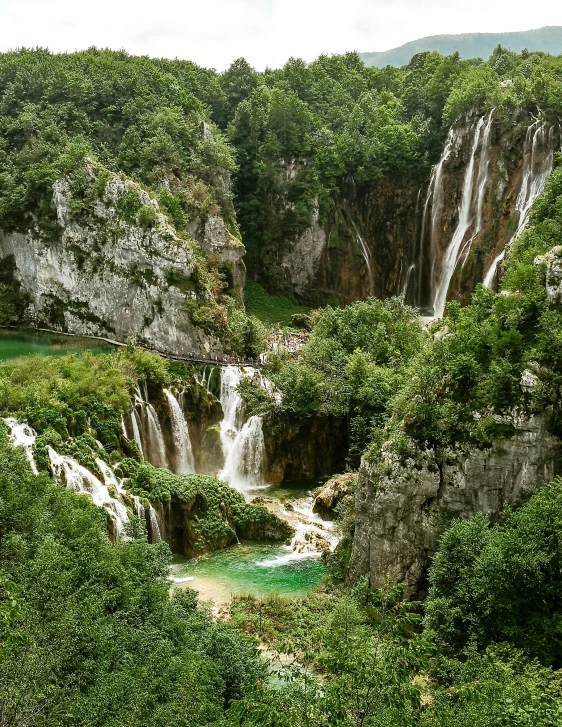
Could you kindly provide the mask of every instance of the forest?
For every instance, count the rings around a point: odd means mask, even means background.
[[[421,593],[405,598],[405,584],[389,577],[382,588],[372,587],[367,574],[351,582],[350,569],[359,499],[355,484],[335,508],[338,546],[322,556],[326,571],[319,588],[294,597],[236,595],[223,619],[191,587],[170,588],[171,543],[156,541],[142,512],[178,501],[189,514],[190,556],[280,529],[279,541],[291,532],[263,507],[206,473],[169,472],[148,462],[131,428],[178,391],[205,417],[203,441],[220,441],[213,406],[220,397],[212,373],[144,351],[131,336],[118,351],[25,357],[0,363],[0,691],[0,727],[313,727],[562,727],[562,483],[556,454],[551,481],[528,492],[496,513],[444,518]],[[494,108],[498,125],[507,132],[517,116],[534,114],[558,125],[562,116],[562,58],[536,52],[514,53],[498,46],[487,61],[420,52],[404,67],[367,68],[357,53],[320,58],[310,64],[291,58],[282,69],[257,72],[242,58],[221,74],[186,61],[161,60],[98,49],[59,55],[42,48],[0,54],[0,234],[38,235],[47,247],[59,244],[62,226],[52,202],[54,183],[71,175],[75,189],[70,216],[87,224],[111,175],[124,176],[148,191],[176,234],[175,244],[192,252],[194,281],[172,280],[193,295],[188,310],[193,324],[214,335],[226,352],[259,358],[275,323],[305,334],[306,341],[298,353],[268,352],[261,375],[241,380],[237,389],[246,418],[281,439],[284,429],[312,422],[346,422],[345,471],[386,474],[389,460],[421,471],[421,453],[431,452],[433,470],[442,472],[460,451],[488,451],[513,436],[515,417],[543,417],[551,437],[562,440],[562,289],[556,265],[562,242],[562,170],[560,154],[523,232],[508,248],[498,290],[477,285],[468,305],[448,301],[445,318],[428,323],[400,296],[313,307],[295,297],[279,262],[286,243],[306,230],[313,219],[330,220],[352,182],[356,188],[403,174],[428,178],[440,157],[450,125]],[[195,223],[221,217],[229,235],[245,246],[246,295],[237,297],[230,269],[194,239]],[[0,269],[0,324],[29,327],[29,296],[8,257]],[[52,468],[58,453],[102,479],[108,467],[120,477],[107,488],[110,500],[97,502],[74,491]],[[121,219],[147,232],[158,224],[155,209],[130,192],[118,203]],[[29,448],[11,445],[9,420],[27,423],[37,435]],[[122,534],[115,538],[108,503],[124,502],[129,510]],[[273,674],[262,649],[291,658]],[[103,171],[97,181],[88,177],[85,157]],[[96,256],[96,247],[72,253]]]

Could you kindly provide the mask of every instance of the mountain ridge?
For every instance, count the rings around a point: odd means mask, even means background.
[[[395,48],[380,52],[365,52],[359,54],[366,66],[381,68],[388,65],[395,66],[401,66],[407,64],[412,57],[418,53],[429,51],[436,51],[446,55],[459,51],[461,58],[489,57],[495,47],[499,44],[516,52],[520,52],[525,48],[530,51],[541,51],[556,55],[562,53],[562,26],[546,26],[542,28],[523,31],[496,33],[472,33],[430,36],[412,41]]]

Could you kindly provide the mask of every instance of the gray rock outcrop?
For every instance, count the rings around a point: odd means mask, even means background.
[[[381,459],[375,466],[364,461],[361,467],[356,496],[356,525],[349,575],[350,581],[355,582],[363,575],[368,575],[372,589],[381,587],[387,578],[406,583],[406,596],[423,595],[427,569],[438,538],[452,518],[467,518],[480,511],[495,518],[506,504],[514,504],[525,493],[553,479],[555,472],[554,458],[559,446],[559,440],[548,433],[544,420],[539,417],[524,418],[516,413],[513,417],[514,435],[486,449],[466,448],[453,451],[447,464],[437,464],[433,450],[418,451],[416,457],[402,461],[387,448],[383,447]]]
[[[187,309],[196,297],[192,280],[197,241],[180,237],[160,209],[157,201],[136,183],[101,169],[86,159],[85,170],[92,184],[97,184],[100,172],[108,177],[97,199],[89,205],[86,214],[77,215],[72,177],[59,180],[53,185],[53,201],[61,233],[54,239],[45,239],[38,229],[30,229],[26,234],[0,232],[0,257],[13,256],[16,277],[31,299],[27,316],[34,324],[78,334],[107,336],[125,343],[129,337],[165,352],[180,354],[195,353],[208,354],[222,352],[222,342],[193,324]],[[215,217],[206,221],[203,243],[219,255],[225,250],[226,258],[236,269],[244,251],[242,244],[228,233],[221,218]],[[136,199],[139,212],[133,221],[122,214],[121,205],[127,194]],[[243,273],[239,274],[235,282],[243,284]]]

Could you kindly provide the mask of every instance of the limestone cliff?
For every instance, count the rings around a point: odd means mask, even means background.
[[[488,449],[460,448],[451,451],[446,464],[437,463],[433,450],[417,451],[415,457],[403,461],[384,446],[380,461],[375,465],[362,461],[356,495],[356,524],[349,578],[353,582],[366,573],[373,588],[380,587],[388,577],[407,584],[407,595],[424,595],[426,572],[438,537],[452,518],[467,518],[480,511],[496,518],[506,504],[514,504],[527,492],[553,479],[555,472],[555,457],[559,449],[560,441],[549,433],[541,417],[527,417],[515,412],[511,420],[515,431],[514,436],[498,441]]]
[[[205,290],[201,283],[202,247],[216,255],[217,263],[230,266],[232,291],[240,297],[245,275],[239,263],[245,248],[226,229],[222,218],[215,216],[196,226],[201,242],[178,235],[151,195],[131,180],[111,173],[86,159],[80,186],[74,176],[61,179],[54,184],[52,202],[57,215],[58,232],[48,238],[34,225],[26,233],[0,232],[0,255],[13,261],[15,277],[30,300],[25,319],[33,324],[79,334],[108,336],[124,342],[131,338],[165,352],[182,353],[218,353],[223,349],[219,338],[193,322],[192,309],[213,302],[213,292]]]
[[[286,233],[275,255],[263,253],[258,270],[252,269],[251,274],[272,290],[284,285],[299,302],[320,306],[333,301],[347,303],[373,295],[382,298],[403,294],[409,304],[440,316],[447,298],[467,303],[477,283],[495,286],[506,247],[525,227],[532,204],[543,189],[562,141],[558,125],[522,110],[507,116],[494,110],[482,115],[474,113],[456,123],[449,131],[440,159],[432,171],[388,175],[372,183],[357,186],[352,178],[341,179],[330,206],[320,212],[317,203],[313,208],[308,226],[292,236]]]

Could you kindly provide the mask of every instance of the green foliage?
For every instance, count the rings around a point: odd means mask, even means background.
[[[261,352],[265,350],[265,329],[260,319],[252,315],[248,315],[245,311],[232,306],[228,318],[228,322],[230,342],[231,349],[236,353],[245,357],[257,358]]]
[[[292,416],[306,417],[316,414],[325,414],[350,417],[353,436],[350,466],[356,467],[374,426],[384,421],[391,398],[403,382],[407,363],[421,346],[423,335],[414,310],[404,306],[401,300],[393,299],[382,302],[373,298],[365,302],[358,302],[341,309],[328,307],[316,315],[312,331],[307,343],[297,356],[280,360],[269,374],[281,393],[281,400],[271,412],[280,411]]]
[[[562,479],[535,493],[520,509],[506,512],[501,523],[491,526],[482,514],[468,521],[454,523],[443,536],[431,568],[426,620],[428,631],[439,643],[457,652],[471,641],[483,648],[494,642],[508,641],[545,664],[562,665],[562,648],[560,578],[562,563]]]
[[[249,315],[254,316],[266,324],[279,324],[283,326],[288,326],[294,323],[294,316],[305,315],[310,312],[309,308],[302,306],[296,304],[288,298],[281,296],[271,296],[257,283],[248,280],[244,289],[246,300],[246,310]]]
[[[129,470],[128,491],[153,502],[167,504],[173,500],[178,503],[183,520],[180,525],[182,532],[182,552],[192,555],[215,550],[235,541],[237,537],[253,540],[277,539],[284,540],[293,534],[290,527],[263,507],[246,503],[244,496],[225,483],[206,475],[176,475],[164,469],[154,467],[147,463],[136,466],[130,461]]]
[[[232,154],[222,137],[208,120],[206,105],[214,106],[222,95],[215,74],[183,61],[161,61],[128,56],[124,53],[92,49],[79,53],[54,56],[43,50],[25,50],[2,54],[0,58],[0,95],[2,99],[0,160],[3,171],[0,177],[0,228],[26,230],[30,210],[45,232],[56,233],[56,224],[51,206],[52,184],[78,167],[85,156],[96,158],[112,171],[121,171],[152,189],[170,188],[179,208],[174,211],[174,221],[182,230],[190,214],[197,214],[200,204],[191,194],[198,184],[213,186],[216,175],[227,173],[233,168]],[[209,193],[227,218],[233,217],[232,202],[224,185],[218,185]],[[130,191],[120,206],[124,218],[130,220],[141,209]],[[141,212],[141,225],[149,227],[152,220],[144,219],[150,212]],[[207,123],[208,133],[202,133],[202,121]]]
[[[169,550],[165,543],[150,546],[143,537],[111,545],[106,535],[105,515],[88,501],[57,485],[46,476],[34,477],[22,452],[15,451],[3,440],[0,444],[0,721],[4,724],[64,725],[70,722],[88,727],[94,724],[176,726],[184,725],[188,714],[191,726],[218,724],[230,700],[239,698],[248,686],[255,684],[262,672],[253,647],[224,624],[217,625],[208,613],[198,610],[192,594],[180,592],[170,600],[168,580]]]

